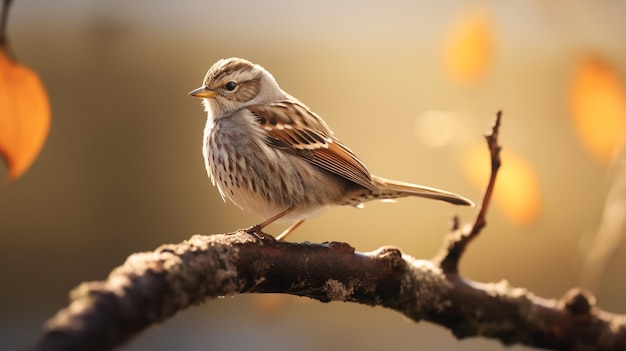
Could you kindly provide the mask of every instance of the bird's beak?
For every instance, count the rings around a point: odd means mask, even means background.
[[[190,96],[198,98],[212,98],[216,96],[217,94],[216,92],[205,87],[200,87],[188,93]]]

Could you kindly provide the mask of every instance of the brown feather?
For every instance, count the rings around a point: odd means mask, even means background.
[[[470,206],[474,206],[474,203],[470,200],[457,194],[430,187],[419,185],[372,176],[374,183],[383,194],[391,192],[387,198],[410,196],[414,196],[439,200],[458,205]]]
[[[309,110],[306,106],[294,101],[281,101],[276,103],[267,105],[255,105],[247,108],[257,117],[258,126],[267,132],[269,145],[285,150],[327,171],[342,177],[374,192],[379,192],[372,182],[371,174],[365,166],[356,156],[353,152],[332,136],[332,132],[320,117]],[[303,113],[307,113],[312,117],[306,125],[298,120],[292,120],[288,115],[297,116]]]

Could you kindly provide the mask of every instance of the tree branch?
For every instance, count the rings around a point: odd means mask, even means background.
[[[609,314],[595,307],[593,297],[574,289],[560,300],[545,300],[523,289],[510,287],[507,282],[484,284],[463,279],[456,274],[447,274],[430,260],[417,260],[392,247],[384,247],[370,253],[357,253],[349,245],[341,243],[291,243],[258,238],[242,231],[232,234],[205,236],[197,235],[182,243],[162,246],[155,251],[131,255],[123,265],[115,269],[105,281],[84,283],[71,292],[71,304],[47,322],[38,350],[110,350],[153,324],[162,322],[180,310],[212,298],[240,293],[262,293],[279,292],[312,298],[323,302],[344,301],[383,306],[400,312],[416,321],[425,320],[447,327],[459,338],[482,336],[499,339],[506,344],[516,343],[560,350],[617,350],[626,348],[626,317]]]
[[[557,350],[626,350],[626,317],[608,313],[595,307],[595,297],[578,289],[572,289],[560,300],[550,300],[538,297],[525,289],[511,287],[505,280],[498,283],[479,283],[464,279],[458,273],[458,262],[467,245],[485,225],[485,218],[499,165],[499,147],[497,142],[500,113],[488,141],[492,160],[492,175],[483,201],[473,224],[460,230],[457,217],[441,253],[432,260],[417,260],[393,247],[383,247],[373,252],[359,253],[346,243],[289,243],[240,231],[234,233],[208,236],[197,235],[181,243],[162,246],[153,252],[132,254],[123,265],[113,270],[105,281],[83,283],[70,294],[70,303],[47,322],[37,350],[109,350],[125,342],[153,324],[162,322],[184,308],[201,303],[210,298],[241,293],[282,293],[309,297],[323,302],[342,301],[381,306],[395,310],[416,321],[430,321],[450,329],[457,338],[480,336],[498,339],[505,344],[521,344]]]

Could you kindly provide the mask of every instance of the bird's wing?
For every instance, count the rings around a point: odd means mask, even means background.
[[[373,191],[377,191],[369,171],[353,152],[332,136],[332,132],[323,120],[302,104],[296,101],[286,100],[267,105],[254,105],[247,108],[254,114],[259,127],[267,133],[268,142],[270,146],[284,150],[309,162],[325,170],[333,173]]]

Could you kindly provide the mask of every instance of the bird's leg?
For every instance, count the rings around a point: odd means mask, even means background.
[[[303,219],[299,220],[293,224],[279,235],[275,239],[280,241],[283,240],[300,226],[305,220],[306,219]]]
[[[245,230],[248,233],[257,235],[261,239],[270,237],[274,239],[272,236],[267,234],[262,231],[265,227],[271,224],[282,217],[296,209],[296,205],[292,205],[292,206],[272,217],[266,220],[259,224],[253,226]]]

